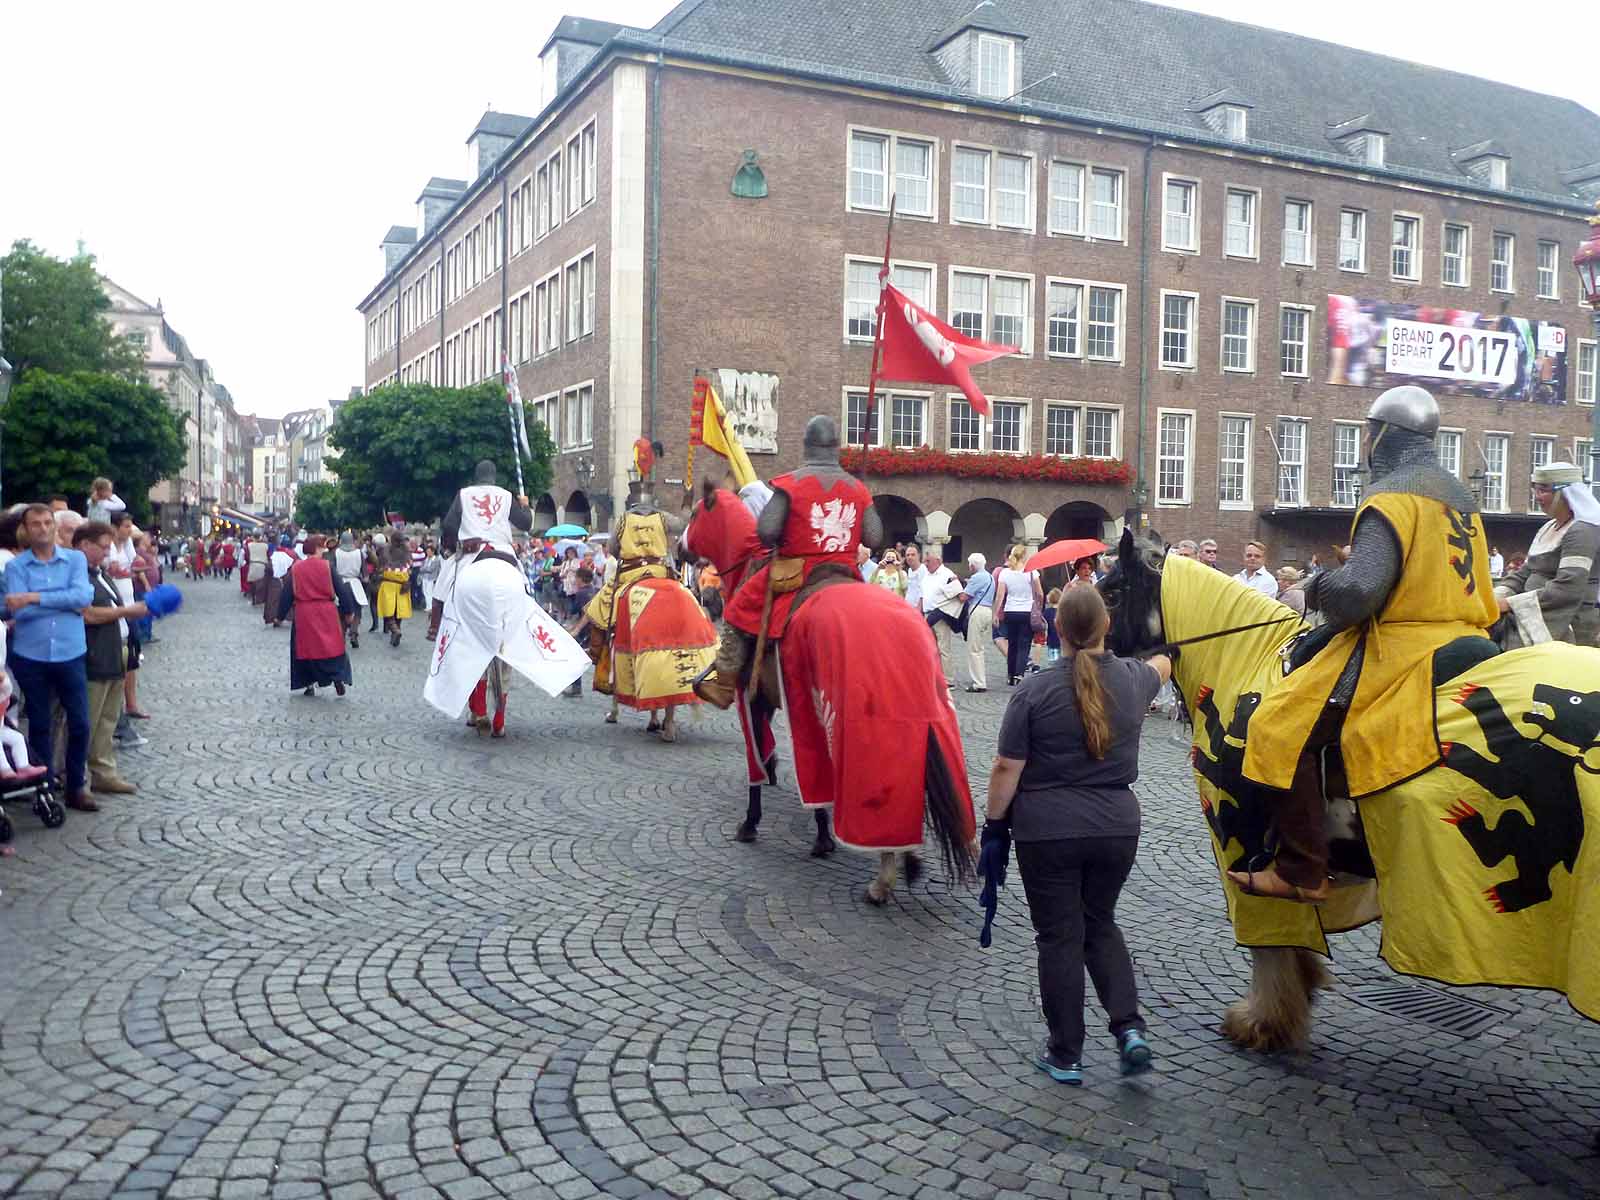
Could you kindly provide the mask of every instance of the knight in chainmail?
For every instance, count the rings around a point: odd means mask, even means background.
[[[1307,609],[1320,610],[1327,624],[1315,633],[1317,651],[1266,697],[1250,723],[1243,770],[1247,779],[1273,790],[1278,849],[1272,867],[1260,872],[1229,872],[1235,883],[1257,893],[1314,902],[1328,895],[1328,845],[1324,826],[1323,751],[1337,746],[1352,799],[1383,790],[1433,765],[1439,756],[1433,734],[1433,680],[1436,655],[1452,664],[1448,675],[1496,652],[1486,632],[1498,616],[1488,564],[1488,549],[1476,501],[1460,481],[1439,466],[1434,443],[1440,417],[1435,399],[1421,387],[1403,385],[1380,394],[1368,413],[1371,480],[1355,517],[1347,565],[1313,576],[1305,586]]]
[[[695,683],[696,694],[721,708],[730,706],[736,687],[748,671],[759,635],[764,629],[769,640],[781,639],[792,608],[811,586],[832,575],[845,575],[859,582],[855,559],[858,544],[876,548],[882,541],[882,525],[867,487],[841,467],[839,422],[822,414],[807,422],[801,466],[770,481],[770,496],[758,513],[757,532],[763,544],[773,550],[772,560],[747,578],[725,608],[723,633],[714,670]]]

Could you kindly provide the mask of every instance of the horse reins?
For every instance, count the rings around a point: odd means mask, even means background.
[[[1163,649],[1175,648],[1289,622],[1303,620],[1299,615],[1291,613],[1287,616],[1226,629],[1175,641],[1167,641],[1162,644]],[[1163,650],[1155,650],[1157,654]]]

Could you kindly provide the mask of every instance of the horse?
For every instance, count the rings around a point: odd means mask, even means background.
[[[788,711],[797,786],[803,805],[818,814],[818,833],[813,856],[830,852],[835,842],[879,854],[879,871],[864,893],[868,903],[886,905],[903,861],[908,882],[920,874],[924,825],[931,829],[948,877],[971,879],[974,823],[962,744],[933,639],[919,615],[898,598],[844,575],[821,575],[801,588],[782,640],[766,647],[758,678],[740,687],[738,701],[746,742],[751,802],[735,840],[753,842],[760,819],[760,784],[775,782],[776,762],[770,719],[780,706]],[[689,552],[709,558],[726,580],[740,581],[760,550],[753,518],[737,496],[708,482],[691,516],[683,542]],[[885,771],[884,754],[908,749],[915,755],[920,743],[921,755]],[[834,836],[828,835],[824,817],[832,811]]]
[[[1113,621],[1107,643],[1117,654],[1132,655],[1177,645],[1173,681],[1192,718],[1195,778],[1236,940],[1251,950],[1252,976],[1248,994],[1228,1007],[1221,1031],[1241,1047],[1271,1051],[1301,1048],[1309,1042],[1313,995],[1331,984],[1326,937],[1381,917],[1385,923],[1382,956],[1399,972],[1451,983],[1536,987],[1561,991],[1580,1014],[1600,1021],[1600,849],[1584,832],[1600,828],[1600,652],[1555,642],[1487,657],[1457,671],[1443,650],[1434,661],[1434,764],[1420,774],[1353,801],[1333,791],[1340,775],[1336,753],[1323,762],[1330,789],[1328,828],[1334,887],[1329,901],[1312,905],[1246,894],[1227,879],[1226,870],[1260,870],[1271,858],[1270,794],[1242,777],[1243,744],[1260,699],[1284,677],[1289,648],[1307,626],[1284,606],[1202,563],[1174,555],[1125,531],[1114,567],[1100,585]]]

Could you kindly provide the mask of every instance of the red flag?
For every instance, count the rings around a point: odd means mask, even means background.
[[[884,287],[882,363],[877,376],[890,380],[959,387],[977,413],[988,415],[989,403],[970,376],[970,367],[1016,352],[1017,348],[977,340],[962,334],[886,283]]]

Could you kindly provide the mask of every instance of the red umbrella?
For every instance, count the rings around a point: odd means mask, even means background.
[[[1033,555],[1024,565],[1024,571],[1034,571],[1061,564],[1073,563],[1083,558],[1100,554],[1107,550],[1107,544],[1091,538],[1058,540]]]

